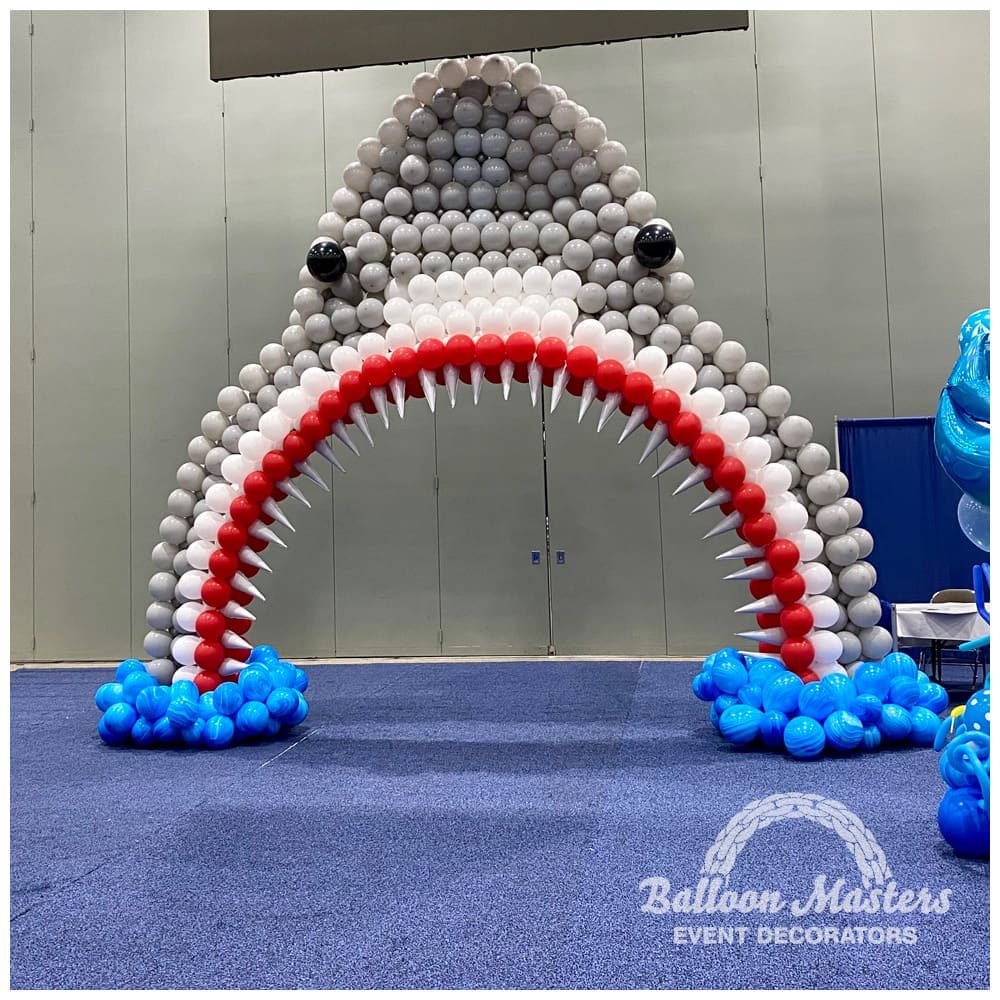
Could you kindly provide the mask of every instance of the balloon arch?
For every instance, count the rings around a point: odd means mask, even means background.
[[[305,673],[246,641],[266,550],[290,524],[280,505],[287,497],[306,503],[304,480],[328,488],[308,460],[314,453],[342,472],[332,441],[357,452],[349,427],[371,441],[366,419],[377,416],[388,428],[392,406],[402,418],[407,398],[422,397],[432,409],[443,390],[453,406],[464,382],[477,402],[483,384],[527,383],[534,406],[542,384],[551,387],[552,410],[568,395],[579,398],[579,419],[599,402],[598,430],[620,409],[626,420],[619,442],[643,426],[650,432],[642,461],[661,445],[673,446],[653,476],[687,462],[693,467],[676,492],[703,484],[709,495],[695,510],[718,508],[723,516],[705,538],[733,531],[740,541],[718,557],[743,564],[725,579],[747,581],[752,599],[737,610],[755,615],[757,628],[739,635],[760,645],[756,670],[779,670],[793,687],[854,672],[891,653],[869,561],[873,539],[860,525],[863,512],[807,419],[790,414],[791,397],[744,348],[689,304],[694,286],[669,224],[607,127],[557,86],[544,84],[538,66],[493,56],[443,60],[433,73],[420,73],[346,168],[308,251],[286,330],[221,393],[189,445],[155,545],[144,648],[151,662],[124,661],[115,683],[98,691],[101,736],[111,743],[222,745],[245,737],[272,734],[305,718]],[[753,662],[729,649],[713,655],[695,688],[719,716],[752,677]]]

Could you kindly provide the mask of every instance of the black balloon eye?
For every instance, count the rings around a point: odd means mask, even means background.
[[[347,261],[345,253],[335,241],[330,240],[317,243],[310,248],[307,255],[306,265],[311,275],[320,281],[328,283],[336,280],[346,272],[347,266]]]
[[[641,228],[634,238],[633,254],[642,266],[652,269],[661,267],[674,257],[677,247],[674,235],[668,227],[657,223],[651,223]]]

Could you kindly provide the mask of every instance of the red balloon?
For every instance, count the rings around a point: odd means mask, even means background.
[[[225,619],[228,629],[240,636],[244,636],[254,624],[252,620],[246,619],[236,619],[229,618]]]
[[[227,649],[227,656],[240,661],[241,662],[246,662],[251,654],[252,650],[239,648]]]
[[[775,575],[771,581],[773,594],[784,604],[792,604],[801,599],[805,592],[805,582],[799,573],[793,572]]]
[[[433,371],[440,369],[447,362],[447,353],[444,343],[436,338],[428,338],[418,344],[417,355],[421,368]]]
[[[792,670],[808,668],[812,664],[814,657],[814,650],[811,642],[807,639],[799,637],[785,639],[781,646],[781,658],[787,667]]]
[[[507,358],[517,363],[527,363],[535,357],[535,341],[531,334],[524,332],[514,332],[507,338],[506,345]]]
[[[713,476],[720,488],[731,491],[737,490],[744,482],[746,471],[744,463],[739,459],[733,456],[726,456],[714,467]]]
[[[645,372],[634,371],[626,375],[622,389],[623,396],[626,401],[635,405],[645,405],[649,403],[653,394],[653,381]]]
[[[283,449],[292,461],[300,461],[311,453],[313,443],[329,436],[331,432],[331,423],[316,410],[312,410],[303,415],[299,423],[299,431],[296,435],[294,431],[283,440]],[[298,454],[293,454],[289,447],[288,438],[294,435],[293,444]],[[297,457],[303,450],[303,445],[298,441],[299,437],[310,450],[301,457]]]
[[[555,369],[560,368],[565,364],[567,355],[567,344],[558,337],[545,337],[538,343],[536,354],[539,362],[545,369]]]
[[[679,445],[692,445],[701,433],[701,421],[695,414],[689,411],[679,413],[668,425],[668,431],[671,441]]]
[[[347,410],[347,405],[339,391],[330,389],[323,392],[320,396],[318,401],[319,413],[332,424],[343,418]]]
[[[758,643],[758,649],[760,653],[769,653],[773,654],[780,653],[780,645],[769,643]]]
[[[282,451],[272,450],[265,454],[262,461],[262,470],[272,483],[276,483],[288,478],[292,471],[292,464]]]
[[[211,608],[220,608],[225,606],[232,597],[232,589],[227,582],[210,576],[202,585],[201,594],[202,601]]]
[[[773,517],[766,513],[761,513],[746,519],[742,526],[742,534],[746,541],[757,547],[763,547],[774,539],[776,531],[776,527]]]
[[[760,599],[772,594],[772,579],[749,580],[749,589],[752,596],[756,599]]]
[[[235,602],[244,607],[248,606],[254,599],[251,594],[232,588],[231,589],[231,599]]]
[[[206,640],[214,642],[219,640],[227,628],[227,619],[219,611],[205,611],[198,615],[196,622],[196,633]]]
[[[234,551],[228,551],[220,548],[213,551],[209,558],[208,569],[216,578],[228,580],[239,570],[240,562]]]
[[[200,693],[204,693],[213,691],[222,683],[222,679],[219,674],[214,672],[203,671],[194,676],[194,682]]]
[[[721,511],[726,515],[732,514],[735,510],[735,506],[730,502],[728,501],[721,504],[720,507]]]
[[[503,339],[495,334],[483,334],[476,343],[476,359],[487,369],[499,366],[504,359],[506,351]]]
[[[713,433],[703,433],[692,443],[692,461],[698,464],[713,467],[725,457],[725,443],[721,437]]]
[[[392,377],[393,373],[392,365],[388,357],[384,355],[370,355],[362,360],[362,371],[370,386],[378,387],[386,385]]]
[[[780,627],[781,624],[780,615],[773,613],[759,613],[755,616],[759,628],[769,628]]]
[[[401,346],[392,351],[389,359],[395,376],[402,378],[408,378],[416,374],[420,367],[419,360],[415,349],[405,346]]]
[[[579,379],[586,379],[594,376],[598,365],[597,353],[591,348],[584,345],[578,345],[569,350],[566,359],[566,365],[571,375]]]
[[[225,658],[226,654],[224,647],[218,642],[203,642],[197,646],[194,655],[196,664],[204,670],[217,671]]]
[[[605,392],[616,392],[622,389],[625,379],[625,369],[621,363],[612,359],[607,359],[598,363],[593,377],[599,389]]]
[[[264,551],[268,545],[268,541],[253,536],[248,533],[247,542],[248,547],[253,551],[258,553]],[[273,523],[273,519],[265,515],[261,515],[261,521],[266,524]]]
[[[673,390],[662,388],[653,392],[649,405],[650,413],[657,421],[669,424],[680,412],[680,398]]]
[[[733,502],[735,509],[748,518],[755,516],[763,511],[766,501],[766,494],[762,487],[754,483],[745,483],[736,489],[733,495]]]
[[[817,674],[810,669],[806,668],[806,669],[796,672],[804,684],[817,682],[821,679]]]
[[[260,572],[260,568],[249,564],[239,563],[239,570],[248,578],[252,578]]]
[[[469,365],[476,358],[476,345],[472,338],[464,334],[457,334],[450,336],[445,346],[450,364],[462,367]]]
[[[798,548],[794,543],[786,539],[777,539],[768,545],[766,551],[766,559],[776,574],[786,573],[791,571],[799,563],[800,555]]]
[[[259,505],[247,496],[237,496],[230,504],[229,516],[233,522],[243,527],[250,527],[259,517]],[[267,478],[262,476],[265,482]]]
[[[218,543],[220,548],[232,553],[237,553],[247,543],[247,531],[242,527],[231,522],[225,522],[218,528]]]
[[[269,479],[263,472],[256,471],[249,474],[245,479],[243,485],[244,492],[247,498],[254,502],[260,502],[266,499],[271,494],[272,485]]]
[[[368,394],[368,386],[367,381],[361,371],[354,370],[343,373],[339,378],[338,390],[343,398],[349,403],[358,402]]]
[[[813,626],[813,614],[807,606],[795,603],[787,606],[780,612],[780,624],[788,637],[804,637]]]
[[[301,433],[297,431],[292,431],[285,436],[282,443],[282,450],[291,462],[297,463],[305,460],[311,455],[313,448],[309,440]],[[323,423],[329,424],[316,414],[317,419]],[[311,415],[307,414],[303,416],[303,421]]]

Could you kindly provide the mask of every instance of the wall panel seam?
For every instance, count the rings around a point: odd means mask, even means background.
[[[125,222],[126,316],[127,358],[126,368],[128,383],[126,390],[129,418],[128,425],[129,541],[129,593],[130,597],[129,620],[129,649],[135,648],[135,622],[138,609],[131,607],[131,602],[134,598],[133,583],[134,546],[132,485],[133,481],[133,446],[132,429],[133,421],[132,398],[132,336],[131,255],[129,203],[128,87],[128,54],[127,50],[128,14],[122,11],[123,77],[123,138],[125,191],[124,200]]]
[[[763,170],[763,147],[760,96],[759,62],[757,46],[756,21],[756,10],[751,15],[751,28],[753,39],[755,94],[758,140],[758,183],[760,188],[761,210],[761,228],[762,264],[765,316],[765,332],[768,370],[772,371],[771,338],[771,321],[768,284],[765,197]]]
[[[31,350],[31,426],[30,443],[31,465],[31,610],[32,620],[31,648],[33,655],[37,647],[36,594],[36,561],[34,557],[36,542],[36,524],[35,433],[34,402],[36,397],[35,372],[35,237],[34,216],[35,212],[34,193],[34,143],[35,133],[33,127],[29,134],[29,190],[31,225],[30,240],[30,266],[31,332],[30,338]],[[33,11],[29,11],[29,104],[31,120],[34,121],[34,48]]]

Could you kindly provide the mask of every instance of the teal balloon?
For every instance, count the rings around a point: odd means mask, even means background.
[[[164,716],[171,702],[171,693],[169,687],[164,685],[155,685],[142,689],[136,697],[135,706],[140,716],[149,720],[154,721]]]
[[[108,727],[104,715],[98,722],[97,728],[100,738],[106,743],[113,746],[122,745],[129,739],[129,731],[122,732],[114,731]]]
[[[800,714],[822,722],[837,709],[837,702],[835,693],[829,688],[820,683],[813,682],[804,685],[798,694],[798,707]]]
[[[300,668],[295,668],[294,678],[292,686],[297,690],[304,693],[307,690],[309,682],[308,676],[306,672]]]
[[[882,734],[878,727],[873,724],[865,725],[863,733],[863,748],[868,751],[874,751],[881,745],[882,739]]]
[[[235,722],[236,730],[242,737],[250,737],[259,735],[264,732],[270,717],[267,707],[263,702],[248,699],[237,711]]]
[[[769,748],[777,748],[783,744],[783,734],[789,720],[787,715],[780,711],[772,709],[763,713],[760,722],[760,737],[765,746]]]
[[[251,652],[247,662],[251,663],[268,662],[272,661],[277,662],[280,658],[278,652],[273,646],[267,645],[261,645],[254,648]]]
[[[715,702],[713,702],[709,708],[709,719],[714,728],[719,729],[719,725],[721,713],[717,709]]]
[[[244,702],[244,694],[238,683],[226,681],[214,690],[214,701],[216,709],[219,713],[230,717],[235,716],[240,707]]]
[[[897,676],[891,682],[889,691],[888,700],[893,703],[908,709],[916,705],[920,696],[920,688],[916,679],[905,676]]]
[[[720,731],[725,738],[734,744],[743,745],[753,742],[759,734],[761,720],[764,714],[759,710],[747,704],[736,704],[728,708],[720,717]]]
[[[215,704],[214,691],[201,693],[199,700],[199,713],[201,718],[206,720],[218,713]]]
[[[171,695],[172,699],[180,699],[185,698],[190,700],[197,701],[200,695],[199,689],[192,681],[186,680],[178,680],[171,683]]]
[[[123,696],[124,700],[134,705],[140,692],[147,688],[157,686],[157,680],[142,670],[130,672],[122,682]]]
[[[182,732],[200,718],[199,704],[198,700],[187,697],[173,697],[165,715],[175,727]]]
[[[855,686],[852,680],[844,674],[830,674],[822,679],[820,684],[832,693],[837,709],[849,709],[857,693]]]
[[[128,736],[138,716],[133,706],[125,702],[118,702],[107,709],[102,718],[107,729],[115,734]]]
[[[289,726],[295,726],[304,721],[307,716],[309,707],[307,701],[301,692],[298,692],[298,704],[296,709],[292,714],[288,721]]]
[[[837,710],[826,719],[823,727],[827,742],[838,751],[849,752],[857,749],[863,740],[864,732],[864,726],[860,719],[852,713],[845,710]]]
[[[908,711],[904,707],[886,702],[883,706],[879,721],[876,723],[884,738],[890,741],[898,741],[905,740],[910,734],[912,727],[912,721]]]
[[[102,684],[95,693],[94,699],[97,707],[103,712],[113,705],[124,700],[123,684],[117,682]]]
[[[735,695],[743,684],[747,683],[748,675],[745,665],[734,656],[723,657],[719,656],[712,665],[711,672],[711,680],[722,693]]]
[[[165,715],[155,721],[153,728],[154,737],[157,743],[168,745],[176,742],[179,738],[179,732],[173,725],[168,717]]]
[[[205,720],[202,736],[202,741],[207,748],[214,749],[220,749],[230,745],[235,735],[235,726],[233,720],[227,716],[216,714]]]
[[[762,708],[762,689],[757,683],[747,683],[740,688],[737,694],[739,701],[756,709]]]
[[[779,661],[772,658],[762,658],[751,661],[748,673],[748,683],[759,685],[762,689],[773,676],[787,672],[786,667]]]
[[[789,715],[797,711],[799,694],[804,685],[800,678],[788,671],[777,674],[766,683],[762,695],[762,705],[765,712],[774,709]]]
[[[965,711],[960,721],[964,724],[968,731],[990,733],[990,693],[988,687],[974,693],[967,702]]]
[[[826,742],[823,726],[813,718],[806,716],[798,716],[790,719],[784,730],[783,737],[785,747],[792,756],[801,759],[809,759],[817,757],[822,753]]]
[[[852,679],[859,695],[872,694],[883,700],[888,693],[891,679],[888,669],[877,663],[868,661],[862,664],[855,669]]]
[[[712,701],[722,693],[719,690],[714,684],[709,673],[702,671],[693,678],[692,683],[692,690],[694,694],[699,700],[706,701]]]
[[[935,713],[940,713],[946,708],[949,702],[947,691],[940,685],[935,682],[929,682],[921,691],[917,701],[917,705],[928,708]]]
[[[720,717],[724,713],[726,709],[738,703],[738,698],[730,694],[722,694],[715,699],[713,706]]]
[[[917,681],[921,689],[922,689],[932,682],[928,674],[922,670],[918,670]]]
[[[153,724],[147,718],[139,717],[133,725],[130,734],[132,743],[138,746],[148,746],[152,745],[154,741]]]
[[[181,739],[187,745],[193,747],[198,747],[201,743],[202,734],[204,730],[205,720],[199,717],[194,720],[189,726],[181,730]]]
[[[911,708],[909,712],[912,726],[910,736],[912,743],[918,746],[927,747],[933,746],[935,737],[941,721],[937,714],[925,707],[917,706]]]
[[[266,669],[256,666],[243,669],[238,676],[238,683],[247,701],[265,701],[274,687],[270,676]]]
[[[116,681],[123,682],[128,675],[134,672],[141,672],[145,674],[145,667],[139,660],[132,658],[122,661],[116,669]]]
[[[958,502],[957,511],[957,517],[959,525],[963,533],[970,542],[983,551],[988,553],[990,549],[990,508],[988,504],[983,504],[971,496],[963,493]]]
[[[281,732],[282,724],[274,717],[269,718],[264,730],[265,737],[272,737],[276,736]]]
[[[873,694],[863,694],[856,697],[849,706],[849,710],[860,719],[864,726],[876,724],[881,716],[882,708],[881,698]]]
[[[957,854],[974,858],[987,858],[989,854],[989,817],[982,799],[976,794],[976,790],[968,788],[948,789],[938,807],[938,824],[944,838]]]
[[[899,652],[895,652],[887,655],[882,662],[882,666],[888,671],[890,678],[905,677],[916,680],[919,672],[917,664],[909,655]]]
[[[298,700],[299,694],[294,689],[287,687],[277,687],[267,697],[266,705],[270,715],[282,722],[287,722],[296,711],[298,707]]]
[[[268,663],[266,668],[268,671],[274,688],[287,687],[291,687],[294,679],[296,669],[294,665],[285,661]]]

